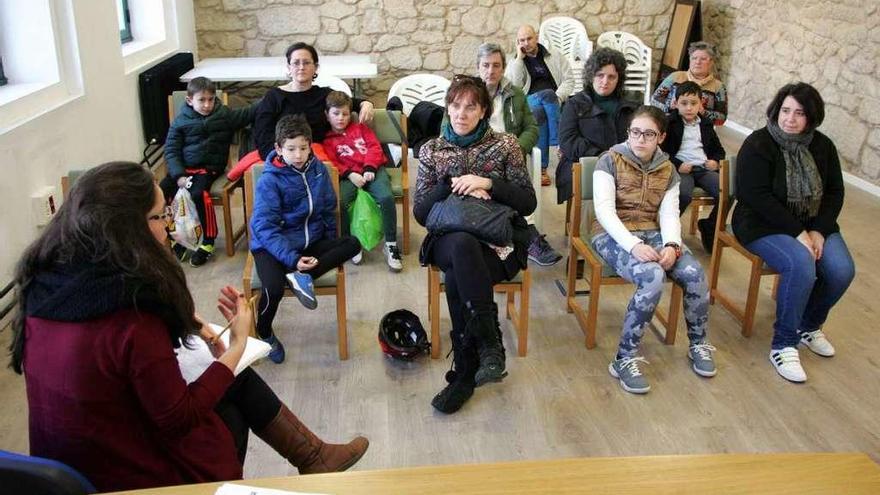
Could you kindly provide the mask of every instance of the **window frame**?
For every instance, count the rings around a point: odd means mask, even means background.
[[[2,56],[0,56],[0,86],[4,86],[8,83],[8,79],[6,78],[4,74],[2,60]]]
[[[123,44],[133,41],[133,37],[131,27],[131,18],[129,4],[128,0],[118,0],[119,6],[125,27],[120,30],[120,42]]]

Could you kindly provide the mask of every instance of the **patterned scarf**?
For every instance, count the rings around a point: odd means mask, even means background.
[[[804,220],[815,217],[818,213],[823,194],[823,185],[814,158],[808,148],[814,136],[814,130],[797,134],[787,134],[774,122],[768,120],[767,128],[773,139],[780,147],[785,161],[786,169],[787,198],[788,206],[800,219]]]
[[[715,79],[713,74],[711,73],[707,76],[703,78],[698,78],[688,69],[687,74],[688,80],[697,83],[701,88],[710,83]]]
[[[462,148],[466,148],[478,141],[484,137],[489,128],[489,118],[485,118],[480,121],[475,129],[469,134],[462,136],[456,134],[450,122],[446,122],[442,125],[441,134],[448,142]]]

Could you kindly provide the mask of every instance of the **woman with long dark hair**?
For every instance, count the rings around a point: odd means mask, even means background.
[[[503,246],[493,245],[466,231],[441,232],[430,230],[421,248],[420,260],[423,265],[435,264],[444,272],[447,301],[452,322],[451,334],[455,371],[447,374],[448,385],[431,401],[434,408],[445,413],[454,413],[471,397],[476,386],[502,380],[505,375],[505,358],[498,318],[498,310],[493,298],[493,285],[503,280],[509,280],[526,267],[529,232],[524,217],[536,208],[536,196],[516,137],[506,133],[495,133],[489,125],[493,104],[484,82],[478,77],[456,75],[447,92],[446,101],[448,120],[443,123],[440,136],[421,147],[413,216],[424,226],[433,207],[451,195],[470,196],[507,205],[515,211],[512,243]]]
[[[113,162],[93,168],[78,179],[55,217],[22,257],[14,274],[20,306],[13,325],[12,368],[26,376],[31,454],[62,461],[82,472],[100,491],[108,491],[241,478],[248,428],[256,433],[304,473],[344,470],[354,464],[366,450],[367,440],[359,437],[347,445],[327,445],[310,432],[250,368],[233,376],[242,355],[253,315],[241,293],[228,286],[221,291],[219,309],[232,323],[228,349],[218,343],[217,360],[187,386],[174,352],[192,336],[214,342],[213,333],[197,318],[183,272],[165,243],[167,214],[164,197],[151,174],[137,163]]]

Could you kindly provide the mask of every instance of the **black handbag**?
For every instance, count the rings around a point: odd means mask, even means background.
[[[447,198],[434,204],[429,213],[426,224],[427,229],[433,233],[465,232],[473,235],[479,239],[497,246],[505,246],[512,243],[513,233],[513,227],[512,222],[517,214],[511,207],[491,200],[485,200],[466,195],[450,194]]]

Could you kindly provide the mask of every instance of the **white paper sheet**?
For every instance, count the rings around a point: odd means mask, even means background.
[[[177,350],[177,356],[182,374],[187,383],[193,383],[215,360],[204,340],[197,336],[190,336],[188,342],[193,348],[189,349],[183,346]],[[267,357],[272,347],[261,340],[248,337],[244,352],[234,372],[235,376],[258,360]],[[227,346],[229,346],[230,329],[220,337]],[[215,333],[220,333],[223,327],[215,324],[209,324]]]

